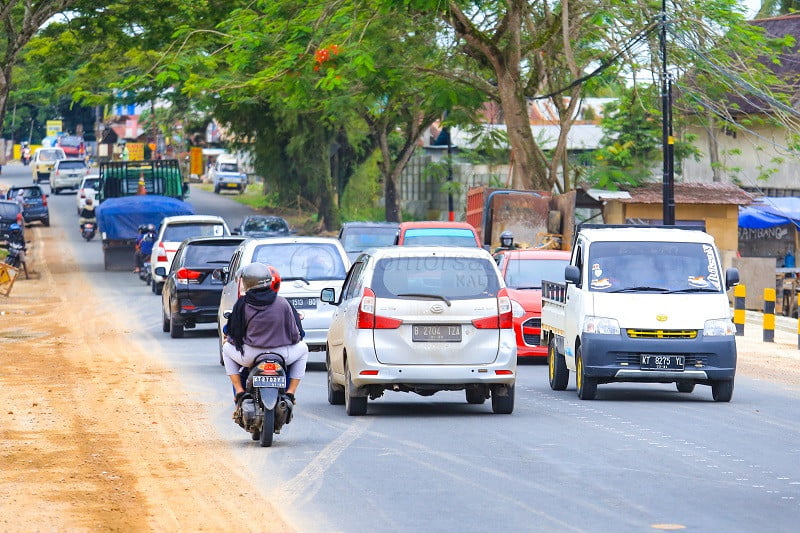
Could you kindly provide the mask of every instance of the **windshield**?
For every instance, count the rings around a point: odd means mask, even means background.
[[[191,223],[189,224],[169,224],[166,228],[162,237],[162,241],[171,242],[180,242],[189,237],[202,236],[221,236],[226,235],[223,224],[213,223]]]
[[[595,291],[612,292],[626,290],[634,290],[663,292],[696,290],[718,292],[722,290],[721,275],[716,253],[712,245],[703,243],[663,242],[598,242],[591,245],[589,259],[589,274],[590,290]]]
[[[554,281],[563,281],[565,268],[568,263],[567,259],[561,260],[523,259],[513,258],[509,260],[505,273],[505,280],[508,287],[515,289],[541,289],[541,283],[543,279]]]
[[[83,140],[82,138],[75,136],[60,136],[58,142],[60,146],[73,147],[78,147],[82,144]]]
[[[421,229],[410,229],[405,232],[403,243],[407,246],[424,246],[428,245],[443,246],[477,247],[477,243],[473,232],[468,229],[430,228],[423,228]]]
[[[344,280],[346,269],[338,248],[334,244],[321,243],[297,242],[295,243],[280,243],[259,245],[255,250],[252,261],[273,265],[277,269],[284,280],[294,278],[308,281],[321,280]]]
[[[250,232],[279,232],[288,233],[289,231],[288,224],[283,218],[270,218],[255,217],[247,219],[243,227],[243,231]]]
[[[487,298],[496,296],[500,288],[499,280],[493,262],[488,259],[457,257],[405,257],[381,259],[376,265],[371,287],[377,297],[396,298],[405,295],[429,295],[443,297],[452,300]]]
[[[84,161],[73,160],[75,161],[69,160],[63,160],[58,163],[58,168],[62,170],[67,169],[84,169],[88,167]]]
[[[219,167],[219,171],[224,172],[236,172],[238,171],[238,167],[236,163],[221,163]]]
[[[43,150],[39,152],[38,159],[41,161],[55,161],[60,160],[65,158],[63,151],[59,149],[60,150]]]
[[[187,267],[194,268],[218,268],[229,261],[234,252],[238,246],[239,241],[227,244],[215,243],[202,244],[198,243],[189,245],[187,248],[184,263]]]
[[[397,227],[366,227],[357,229],[348,229],[344,235],[343,244],[347,252],[359,252],[371,247],[380,247],[393,245],[396,239],[397,231]]]
[[[16,217],[17,213],[20,213],[20,208],[17,203],[4,202],[0,202],[0,217],[5,218],[11,219]]]
[[[85,179],[83,183],[83,187],[85,188],[92,189],[97,189],[99,184],[99,178],[93,178],[91,179]]]

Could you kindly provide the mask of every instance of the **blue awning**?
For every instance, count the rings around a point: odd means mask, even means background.
[[[800,198],[790,197],[765,197],[746,207],[740,207],[739,212],[738,224],[740,228],[762,229],[791,223],[800,228]]]

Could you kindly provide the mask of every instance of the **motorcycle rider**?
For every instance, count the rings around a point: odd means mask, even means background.
[[[86,223],[96,223],[95,211],[95,207],[91,198],[87,198],[84,206],[81,210],[79,214],[79,224],[81,231],[82,231]]]
[[[27,248],[22,228],[18,223],[14,223],[9,226],[8,241],[9,245],[17,245],[18,247],[17,255],[18,265],[23,267],[27,278],[26,254]],[[12,255],[9,255],[6,259],[7,264],[11,264]]]
[[[155,226],[152,224],[143,224],[138,227],[139,234],[137,238],[137,242],[135,246],[135,266],[134,273],[139,273],[143,268],[147,258],[150,257],[155,240]]]
[[[245,292],[234,305],[225,328],[226,337],[222,350],[224,366],[234,389],[237,406],[245,393],[239,372],[240,366],[251,367],[259,354],[267,351],[280,354],[285,360],[289,381],[285,394],[294,405],[296,389],[304,375],[308,356],[308,347],[302,339],[304,335],[299,315],[289,301],[277,294],[280,286],[280,275],[273,266],[260,263],[252,263],[242,268],[241,283]]]
[[[25,142],[24,141],[21,156],[22,154],[22,161],[25,166],[26,166],[30,163],[31,155],[31,151],[29,146],[27,142]]]
[[[505,250],[511,250],[518,249],[519,245],[514,242],[514,237],[511,231],[506,230],[501,233],[500,238],[500,246],[496,248],[493,252],[494,253]]]

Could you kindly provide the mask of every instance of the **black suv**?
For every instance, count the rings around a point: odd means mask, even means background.
[[[7,191],[6,199],[10,201],[15,201],[20,189],[23,193],[23,202],[22,211],[25,222],[28,223],[35,221],[41,221],[46,226],[50,225],[47,196],[43,191],[39,185],[33,185],[29,186],[18,186],[12,187]]]
[[[22,212],[19,204],[13,201],[0,200],[0,244],[5,243],[10,230],[11,225],[19,222],[19,216]]]

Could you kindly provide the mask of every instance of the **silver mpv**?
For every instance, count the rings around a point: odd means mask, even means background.
[[[491,397],[493,413],[509,414],[513,411],[517,353],[512,321],[511,302],[496,264],[486,250],[442,247],[388,247],[365,250],[357,259],[350,270],[338,297],[336,288],[322,289],[321,300],[336,307],[327,336],[328,399],[331,404],[345,404],[348,415],[366,414],[368,398],[377,399],[387,390],[416,393],[427,397],[439,391],[465,390],[467,403],[480,404]]]

